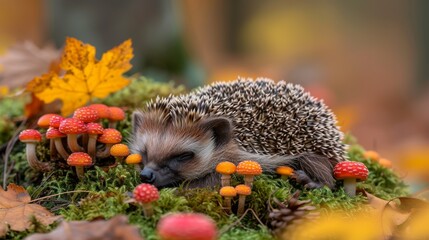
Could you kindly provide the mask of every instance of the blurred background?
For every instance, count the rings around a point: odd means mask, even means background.
[[[205,1],[191,0],[174,1],[170,0],[89,1],[85,0],[64,1],[56,0],[0,0],[0,54],[8,57],[9,61],[0,62],[0,86],[16,87],[22,86],[48,67],[43,61],[57,55],[67,36],[71,36],[96,46],[99,54],[129,38],[133,40],[135,52],[132,73],[139,73],[160,81],[174,81],[192,88],[209,82],[234,80],[237,76],[248,77],[265,77],[302,84],[314,95],[324,99],[338,116],[339,123],[345,132],[351,132],[365,148],[378,151],[381,155],[395,162],[411,158],[429,160],[429,1],[364,0],[358,1],[305,1],[209,0]],[[15,55],[11,56],[9,50],[15,48]],[[28,60],[27,55],[33,55],[32,60]]]

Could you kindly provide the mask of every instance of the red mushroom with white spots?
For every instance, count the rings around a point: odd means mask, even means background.
[[[159,193],[157,188],[153,185],[145,183],[139,185],[134,189],[133,194],[134,198],[138,203],[142,205],[144,211],[145,217],[149,217],[153,215],[153,211],[152,202],[157,201],[159,198]]]
[[[50,122],[53,117],[59,118],[57,117],[63,118],[60,115],[56,114],[48,113],[50,114],[45,114],[38,119],[37,124],[40,128],[46,128],[46,129],[50,127]]]
[[[97,157],[104,158],[109,156],[110,154],[110,149],[113,145],[121,142],[122,141],[122,137],[121,133],[117,130],[112,128],[108,128],[103,130],[103,134],[100,136],[99,135],[98,141],[102,143],[105,143],[105,149],[102,151],[97,153]]]
[[[59,131],[65,134],[67,134],[67,143],[69,147],[72,152],[78,152],[83,151],[83,148],[78,144],[77,139],[80,134],[84,134],[87,130],[86,126],[84,122],[78,119],[74,118],[68,118],[61,121],[61,122],[59,126]]]
[[[98,112],[94,109],[89,107],[83,107],[76,109],[73,115],[73,118],[76,118],[86,123],[92,122],[96,122],[99,118]]]
[[[87,107],[94,109],[95,110],[96,110],[100,119],[107,119],[111,116],[110,115],[109,107],[103,104],[92,104]]]
[[[84,167],[90,166],[93,164],[92,161],[91,157],[86,153],[82,152],[74,152],[68,157],[67,162],[68,165],[75,167],[77,176],[78,176],[79,180],[82,180],[84,176]]]
[[[54,115],[56,116],[52,116],[50,119],[49,125],[50,127],[59,128],[59,127],[61,123],[65,118],[59,115]]]
[[[48,129],[46,133],[46,138],[49,139],[50,139],[50,141],[54,143],[56,151],[60,154],[62,158],[67,159],[69,155],[68,153],[63,146],[61,138],[68,136],[63,133],[62,133],[57,129],[52,127]]]
[[[344,161],[337,164],[334,169],[334,175],[337,180],[343,180],[344,182],[344,188],[346,192],[349,196],[354,197],[356,194],[356,182],[359,180],[366,180],[368,176],[368,169],[363,163],[350,161]]]
[[[39,161],[36,154],[36,147],[37,143],[41,142],[42,138],[42,135],[37,130],[31,129],[26,129],[28,130],[23,130],[19,135],[19,140],[24,143],[26,144],[26,156],[30,167],[38,171],[46,172],[52,170],[52,166],[48,163]]]

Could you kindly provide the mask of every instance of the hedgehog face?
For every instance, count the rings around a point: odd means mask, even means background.
[[[161,118],[155,114],[137,112],[133,114],[133,134],[134,138],[131,144],[131,151],[142,154],[144,167],[140,174],[142,181],[153,184],[158,187],[175,186],[186,180],[192,180],[204,177],[204,176],[213,172],[217,162],[212,161],[213,156],[226,144],[231,141],[232,129],[231,123],[228,119],[220,117],[204,119],[197,122],[191,122],[184,124],[175,124],[171,121],[160,121]]]

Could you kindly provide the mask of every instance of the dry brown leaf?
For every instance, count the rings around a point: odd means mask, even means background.
[[[12,88],[24,86],[36,76],[40,75],[48,71],[51,67],[52,62],[60,58],[60,51],[51,46],[46,46],[40,49],[31,42],[25,42],[23,43],[19,43],[12,46],[8,49],[4,55],[0,56],[0,65],[2,70],[0,73],[0,85],[4,85]]]
[[[90,222],[88,221],[82,221],[62,222],[61,225],[51,232],[44,234],[34,234],[24,239],[27,240],[55,240],[59,239],[72,240],[76,239],[83,240],[113,240],[117,239],[138,240],[144,239],[140,235],[137,227],[128,224],[128,220],[124,215],[119,215],[109,220],[98,220]]]
[[[38,204],[30,203],[31,198],[27,191],[23,187],[13,184],[9,184],[6,191],[0,186],[0,237],[6,234],[9,225],[11,230],[18,231],[23,231],[27,229],[31,226],[30,218],[33,216],[37,219],[37,221],[44,225],[48,225],[59,219],[59,216],[55,216],[45,208]]]

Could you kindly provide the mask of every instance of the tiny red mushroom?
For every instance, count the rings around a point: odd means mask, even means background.
[[[103,133],[100,137],[99,135],[98,141],[106,144],[105,148],[102,152],[98,152],[97,155],[97,157],[104,158],[109,156],[110,154],[110,149],[112,146],[113,145],[121,142],[122,141],[122,137],[121,133],[117,130],[112,128],[108,128],[103,130]]]
[[[213,240],[217,239],[217,228],[215,223],[212,219],[207,216],[203,214],[195,213],[176,213],[164,216],[159,222],[157,226],[157,233],[161,240]]]
[[[37,130],[31,129],[26,129],[28,130],[23,130],[19,135],[19,140],[24,143],[26,144],[26,152],[27,160],[29,164],[30,167],[38,171],[46,172],[52,170],[52,166],[48,163],[42,162],[38,160],[36,153],[36,144],[42,140],[42,135]]]
[[[99,135],[103,134],[103,130],[104,130],[101,124],[99,123],[89,123],[85,126],[87,127],[88,141],[88,145],[87,147],[88,153],[95,161],[96,151],[96,144],[98,136]]]
[[[134,198],[138,203],[142,205],[144,211],[145,217],[149,217],[153,215],[153,211],[152,202],[157,201],[159,198],[159,193],[157,188],[153,185],[145,183],[141,184],[136,187],[135,188],[133,192]]]
[[[59,128],[60,124],[65,118],[59,115],[55,115],[57,116],[52,116],[50,119],[49,125],[50,127]]]
[[[55,148],[61,156],[63,158],[66,160],[67,159],[69,155],[65,149],[64,148],[61,138],[63,138],[67,136],[59,131],[58,129],[51,127],[47,130],[46,134],[46,138],[49,139],[54,142]]]
[[[356,194],[356,181],[359,180],[366,180],[368,176],[368,169],[363,163],[350,161],[344,161],[337,164],[334,169],[334,175],[336,179],[340,180],[344,180],[344,188],[346,192],[349,196],[354,197]]]
[[[109,117],[109,128],[115,128],[116,126],[116,122],[121,121],[125,119],[125,113],[121,108],[117,107],[109,107],[110,116]]]
[[[76,168],[76,173],[80,181],[81,180],[82,180],[84,176],[84,167],[93,165],[92,164],[92,160],[90,156],[86,153],[82,152],[74,152],[68,157],[67,162],[68,165],[73,166]]]
[[[59,131],[65,134],[67,134],[67,143],[72,152],[78,152],[83,151],[83,148],[78,144],[77,139],[79,134],[81,134],[86,133],[87,129],[85,123],[82,121],[78,119],[72,118],[69,118],[62,120],[59,127]]]

